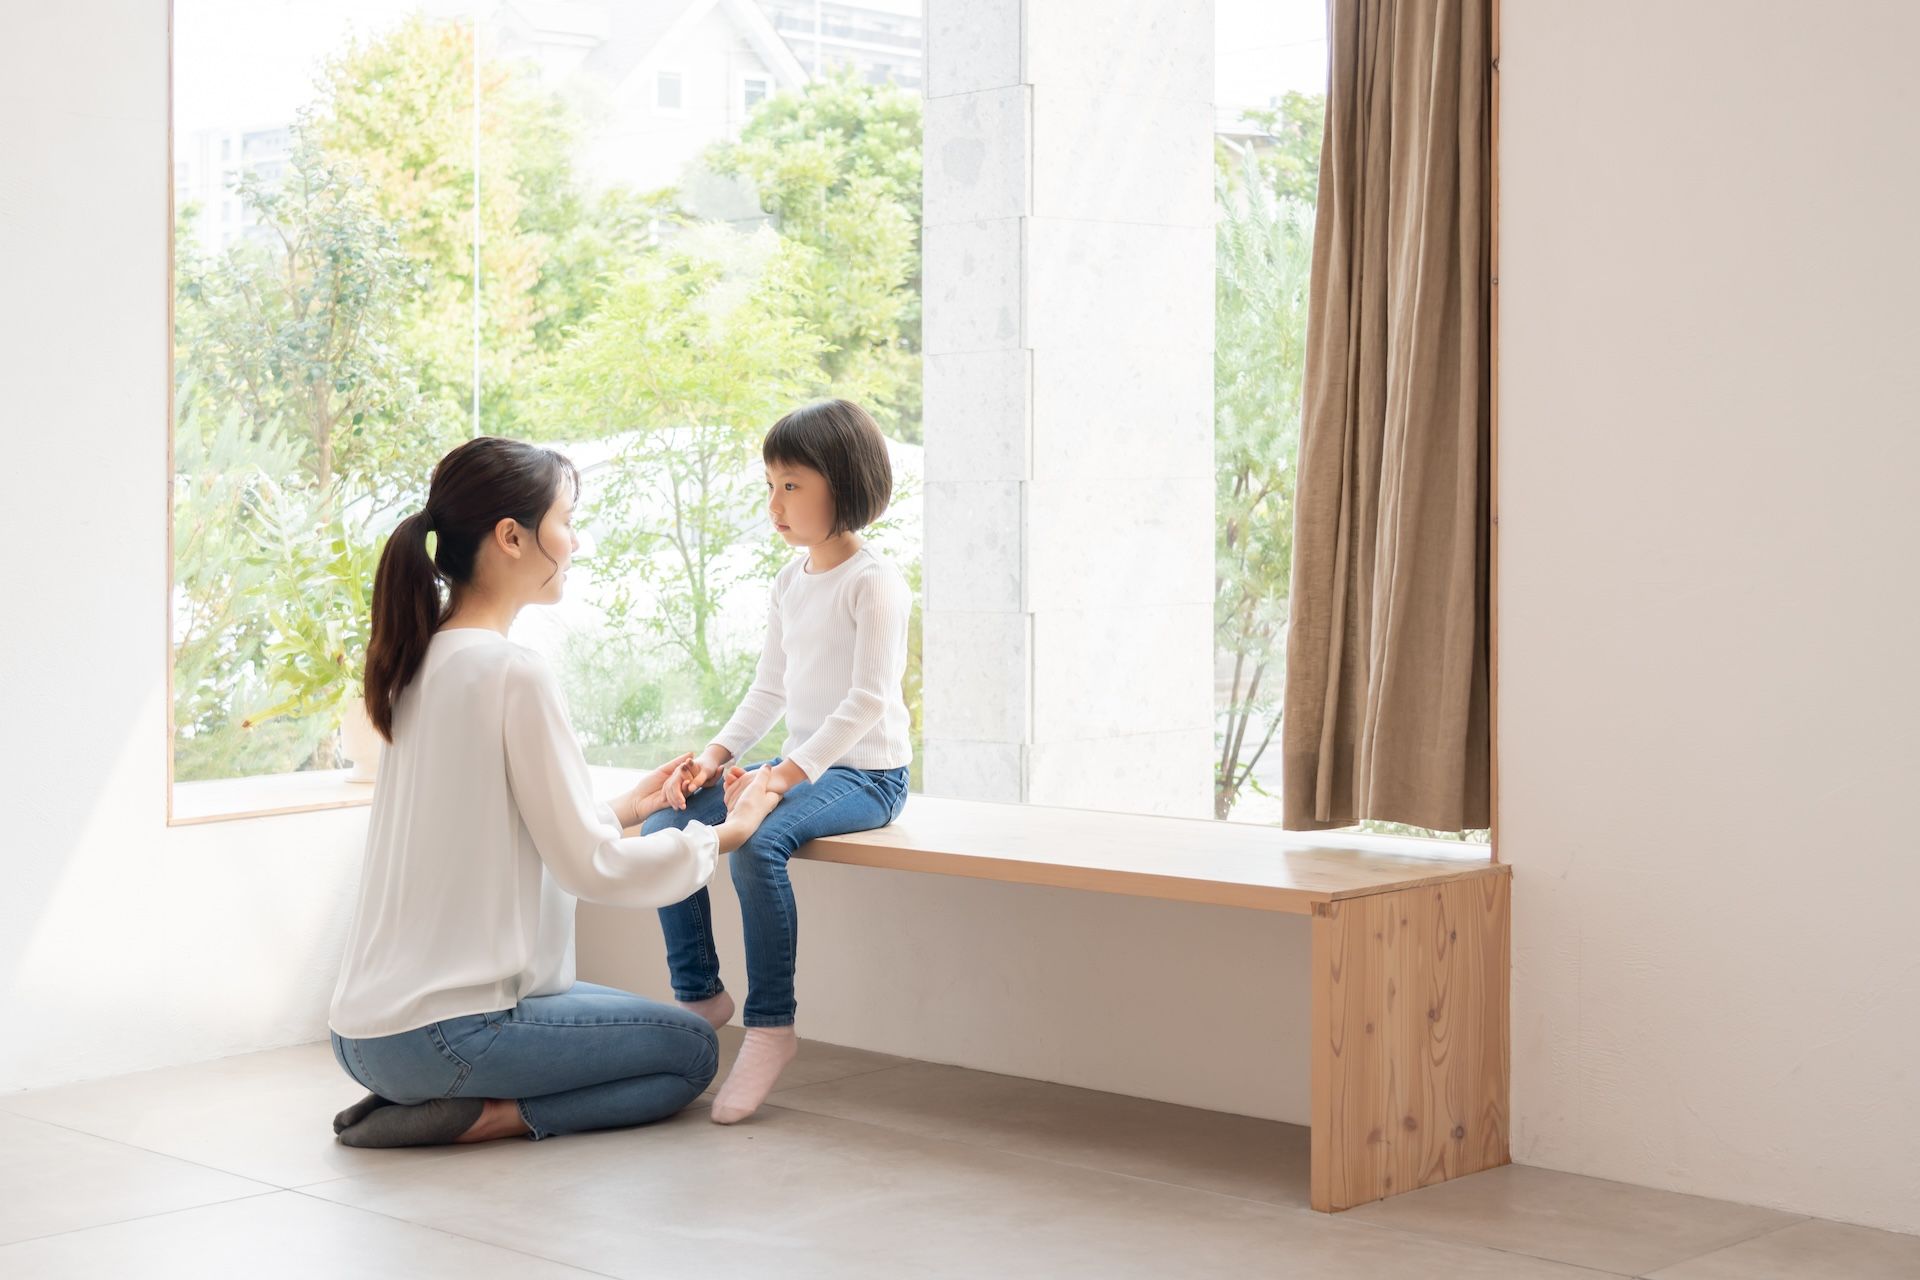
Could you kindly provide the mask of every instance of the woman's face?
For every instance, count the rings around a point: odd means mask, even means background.
[[[768,510],[775,529],[790,546],[815,546],[827,541],[833,533],[835,510],[832,492],[824,476],[810,467],[795,463],[777,462],[767,466]]]
[[[529,548],[529,554],[521,556],[521,569],[528,577],[531,602],[543,604],[557,603],[563,596],[568,568],[580,544],[573,527],[574,499],[571,484],[564,484],[542,520],[538,533],[539,546]]]

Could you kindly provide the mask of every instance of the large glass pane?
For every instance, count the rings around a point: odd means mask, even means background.
[[[595,3],[253,3],[177,0],[176,564],[175,572],[176,777],[182,780],[331,767],[342,762],[337,725],[354,714],[374,552],[393,521],[420,505],[433,458],[478,431],[541,440],[567,448],[586,472],[584,569],[561,609],[529,611],[515,634],[558,664],[593,760],[644,762],[706,740],[743,690],[763,633],[766,585],[783,554],[763,515],[757,440],[779,415],[811,398],[839,394],[867,404],[893,440],[901,496],[873,540],[918,580],[920,103],[921,23],[916,3],[831,4],[800,40],[791,6],[715,6],[687,22],[688,5],[644,0]]]
[[[417,494],[417,478],[440,451],[472,430],[479,398],[478,333],[475,308],[472,25],[461,6],[342,0],[178,0],[174,6],[175,325],[173,642],[175,778],[182,781],[334,767],[340,761],[338,725],[357,694],[373,551],[384,530]]]
[[[1292,545],[1294,466],[1298,445],[1309,273],[1326,82],[1325,8],[1321,0],[1216,0],[1216,358],[1215,363],[1216,535],[1216,817],[1275,822],[1281,817],[1279,728]]]

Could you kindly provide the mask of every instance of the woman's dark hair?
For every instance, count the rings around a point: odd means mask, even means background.
[[[869,414],[858,405],[843,399],[809,404],[782,417],[766,435],[763,445],[763,460],[769,466],[779,463],[803,465],[821,474],[828,482],[835,508],[833,535],[858,530],[873,522],[887,509],[893,490],[891,466],[884,437]]]
[[[380,554],[373,587],[371,633],[366,654],[364,691],[369,720],[391,742],[393,707],[417,673],[433,636],[452,608],[455,593],[472,579],[478,550],[502,519],[512,519],[538,537],[539,527],[565,483],[577,498],[580,477],[574,465],[557,451],[507,439],[483,437],[467,441],[444,456],[434,468],[424,509],[398,523]],[[436,543],[430,555],[426,543],[430,532]]]

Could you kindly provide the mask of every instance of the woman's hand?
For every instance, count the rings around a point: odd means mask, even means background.
[[[689,795],[702,789],[719,777],[729,757],[723,749],[710,744],[700,755],[683,757],[680,767],[666,779],[662,791],[664,803],[678,810],[684,810]]]
[[[693,758],[691,753],[686,753],[644,775],[631,790],[612,803],[623,829],[638,825],[669,802],[666,792],[672,779],[679,777]]]
[[[766,817],[780,802],[782,795],[771,786],[774,769],[760,768],[751,771],[729,770],[728,817],[716,830],[721,851],[732,851],[754,834]],[[735,773],[739,775],[736,788],[732,777]]]

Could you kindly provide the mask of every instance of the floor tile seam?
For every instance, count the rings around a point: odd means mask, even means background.
[[[1258,1124],[1278,1126],[1299,1131],[1303,1136],[1311,1130],[1309,1124],[1210,1108],[1132,1093],[1128,1093],[1069,1082],[924,1059],[905,1058],[889,1067],[877,1068],[842,1078],[849,1079],[864,1075],[910,1067],[932,1067],[947,1071],[957,1071],[1042,1090],[1063,1089],[1129,1103],[1141,1103]],[[832,1079],[775,1089],[775,1093],[803,1090],[838,1082]]]
[[[363,1213],[422,1230],[573,1270],[585,1275],[601,1277],[605,1280],[622,1280],[617,1274],[596,1270],[579,1264],[492,1240],[471,1236],[449,1228],[387,1212],[362,1204],[351,1204],[311,1194],[300,1188],[286,1188],[292,1194],[299,1195],[316,1203],[350,1211]]]
[[[19,1239],[0,1244],[0,1257],[4,1257],[5,1250],[14,1246],[125,1225],[234,1203],[286,1193],[290,1189],[264,1184],[261,1190],[248,1192],[240,1195],[110,1220]]]
[[[781,1094],[841,1083],[846,1081],[897,1070],[914,1065],[924,1065],[913,1061],[906,1061],[882,1067],[877,1067],[851,1073],[847,1075],[776,1088],[768,1095],[770,1099]]]
[[[1599,1276],[1619,1278],[1623,1280],[1644,1280],[1645,1272],[1621,1271],[1568,1261],[1518,1248],[1461,1239],[1457,1236],[1436,1233],[1413,1227],[1351,1217],[1337,1213],[1328,1216],[1349,1226],[1390,1233],[1429,1243],[1447,1243],[1570,1268]],[[1687,1258],[1662,1262],[1656,1270],[1678,1265]]]
[[[161,1150],[65,1123],[38,1116],[16,1115],[15,1117],[148,1154],[227,1176],[237,1178],[275,1190],[290,1190],[295,1189],[274,1179],[225,1168],[173,1152]]]
[[[781,1105],[774,1096],[764,1106],[874,1129],[890,1134],[1007,1156],[1029,1162],[1119,1178],[1148,1185],[1168,1188],[1274,1210],[1314,1214],[1313,1210],[1303,1202],[1285,1202],[1261,1199],[1138,1174],[1128,1173],[1074,1161],[1009,1149],[988,1143],[944,1136],[934,1136],[877,1122]]]
[[[1796,1215],[1792,1221],[1762,1228],[1731,1241],[1716,1245],[1701,1252],[1663,1263],[1649,1272],[1643,1273],[1635,1280],[1645,1280],[1646,1276],[1720,1253],[1811,1222],[1827,1222],[1832,1220],[1821,1219],[1806,1215]]]

